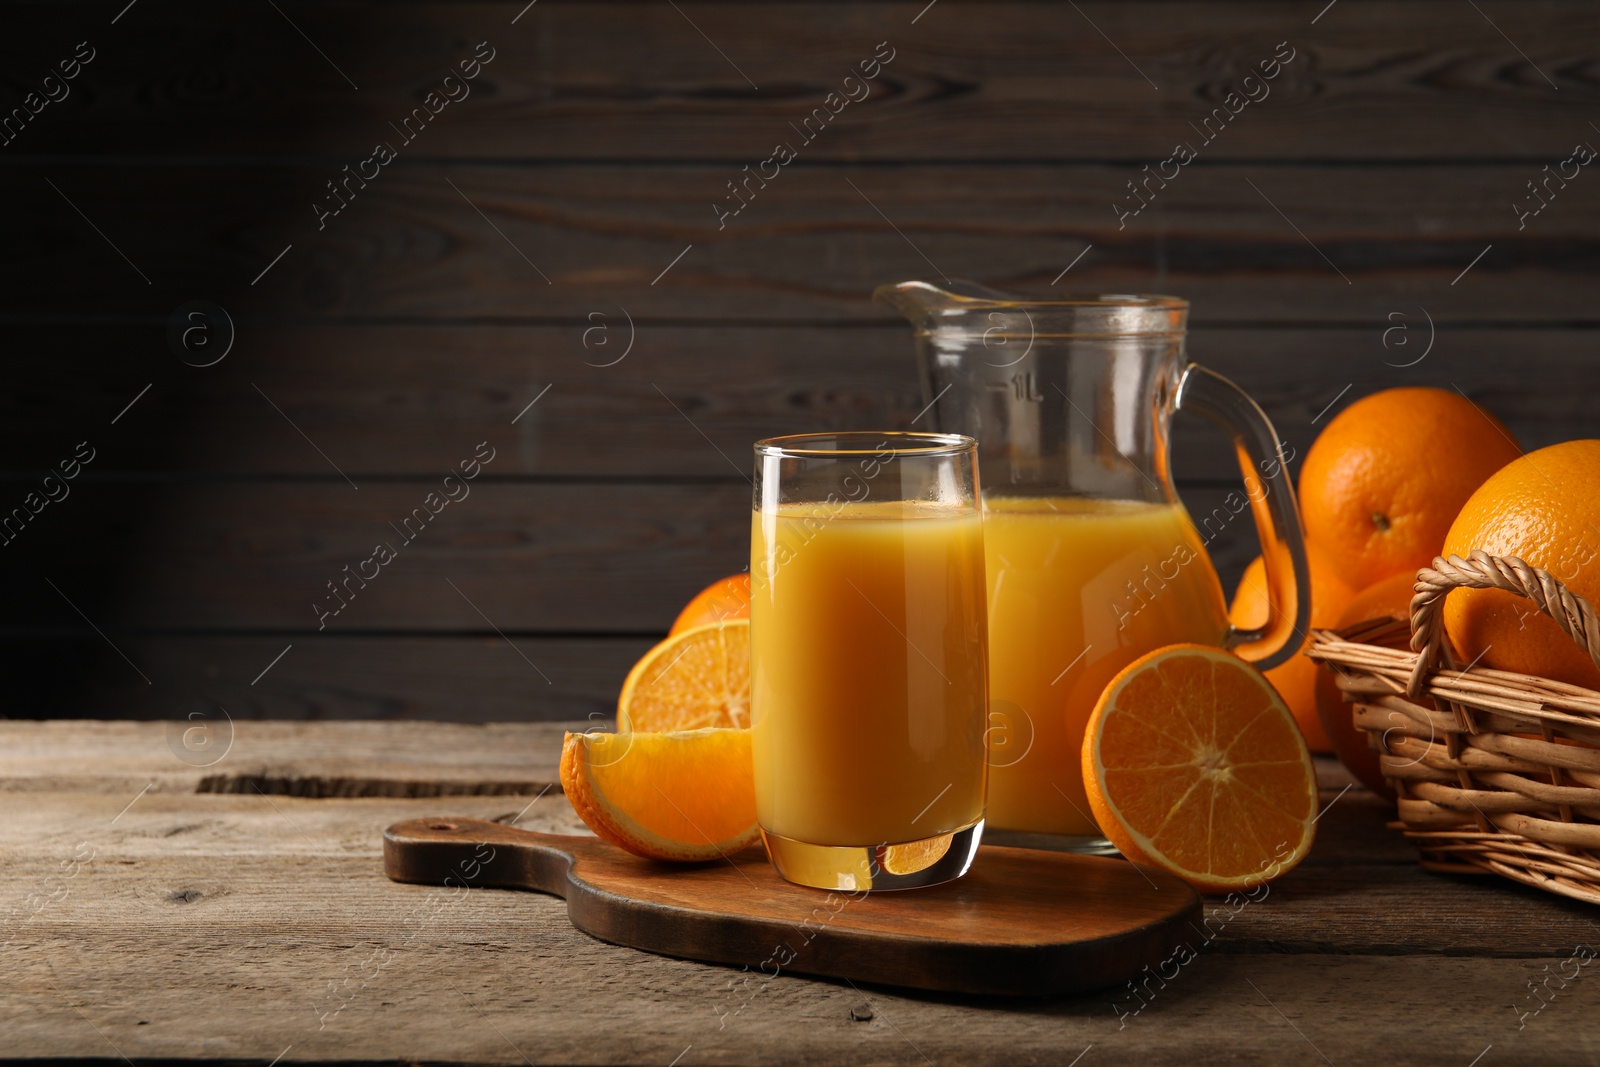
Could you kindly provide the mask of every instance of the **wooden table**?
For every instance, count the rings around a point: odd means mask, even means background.
[[[164,722],[3,722],[0,730],[0,1057],[193,1058],[199,1059],[672,1064],[787,1063],[1321,1063],[1555,1064],[1600,1062],[1600,968],[1586,968],[1600,932],[1594,908],[1495,880],[1425,874],[1386,820],[1383,804],[1326,759],[1320,765],[1325,812],[1311,858],[1259,900],[1233,907],[1213,897],[1194,960],[1137,998],[1125,987],[1060,1002],[981,1002],[781,975],[772,979],[604,944],[572,929],[557,898],[480,889],[459,897],[387,881],[380,867],[380,831],[395,820],[437,814],[478,816],[567,833],[583,830],[555,784],[560,725],[239,722],[227,756],[207,768],[190,765]]]

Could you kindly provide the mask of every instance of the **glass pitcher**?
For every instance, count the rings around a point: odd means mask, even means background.
[[[1007,295],[970,282],[946,280],[942,286],[918,280],[880,287],[874,299],[903,313],[914,325],[927,416],[939,431],[969,435],[978,441],[988,594],[990,696],[988,825],[995,830],[1068,836],[1056,844],[1088,851],[1108,849],[1091,815],[1082,780],[1081,751],[1085,725],[1101,692],[1116,673],[1144,653],[1180,641],[1232,648],[1265,669],[1297,653],[1309,619],[1307,564],[1294,492],[1275,430],[1259,407],[1238,386],[1185,358],[1186,300],[1166,296],[1094,295],[1038,301]],[[1169,424],[1173,414],[1188,409],[1204,415],[1231,435],[1246,487],[1195,524],[1174,491],[1169,474]],[[1232,626],[1206,545],[1248,510],[1263,546],[1272,611],[1267,626],[1248,630]]]

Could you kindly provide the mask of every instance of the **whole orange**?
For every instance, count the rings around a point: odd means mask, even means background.
[[[1298,484],[1305,535],[1342,564],[1347,582],[1358,590],[1391,575],[1428,565],[1439,550],[1452,521],[1473,491],[1496,471],[1520,455],[1519,446],[1499,421],[1455,391],[1409,387],[1386,390],[1360,399],[1331,420],[1306,453]]]
[[[697,594],[682,610],[669,631],[669,637],[698,626],[735,619],[749,618],[750,600],[750,577],[748,573],[741,573],[716,581]]]
[[[1356,728],[1353,722],[1352,706],[1344,701],[1331,668],[1319,664],[1316,674],[1316,702],[1318,715],[1335,754],[1360,782],[1387,799],[1395,800],[1395,793],[1381,772],[1377,751],[1372,748],[1365,732]],[[1358,592],[1351,598],[1330,628],[1338,630],[1367,620],[1384,616],[1407,620],[1416,577],[1413,573],[1403,572],[1384,579]]]
[[[1297,653],[1286,662],[1263,673],[1291,710],[1312,752],[1334,751],[1317,713],[1316,692],[1317,664]],[[1311,583],[1311,626],[1326,627],[1332,624],[1354,592],[1341,577],[1339,566],[1322,552],[1308,544],[1308,560]],[[1247,568],[1235,593],[1230,612],[1230,622],[1239,627],[1259,627],[1268,621],[1271,606],[1268,597],[1264,558],[1258,556]],[[1292,615],[1294,605],[1285,606],[1285,613]]]
[[[1443,555],[1467,555],[1473,548],[1515,557],[1550,572],[1573,592],[1600,606],[1600,440],[1575,440],[1539,449],[1509,464],[1484,483],[1465,504],[1443,543]],[[1600,690],[1600,675],[1584,650],[1525,599],[1503,591],[1461,589],[1450,592],[1443,613],[1447,633],[1460,655],[1494,668],[1531,674]]]

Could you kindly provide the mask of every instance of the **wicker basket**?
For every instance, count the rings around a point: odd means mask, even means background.
[[[1379,754],[1380,769],[1398,792],[1398,826],[1419,848],[1423,867],[1450,872],[1491,872],[1565,896],[1600,904],[1600,692],[1533,676],[1468,665],[1464,670],[1444,635],[1442,608],[1446,593],[1457,587],[1501,589],[1528,598],[1600,663],[1600,621],[1588,602],[1565,589],[1555,577],[1518,559],[1474,551],[1467,560],[1454,555],[1418,572],[1409,625],[1389,618],[1358,624],[1339,632],[1315,630],[1305,654],[1334,668],[1356,724]]]

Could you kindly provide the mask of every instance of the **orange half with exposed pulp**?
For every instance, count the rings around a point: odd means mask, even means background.
[[[1262,673],[1229,652],[1201,645],[1179,644],[1149,653],[1120,672],[1105,689],[1090,719],[1082,752],[1083,770],[1090,806],[1103,832],[1128,859],[1165,868],[1205,892],[1224,892],[1268,882],[1288,872],[1308,853],[1313,840],[1318,798],[1314,769],[1303,736],[1287,706]]]
[[[748,727],[750,698],[750,648],[748,619],[732,619],[694,627],[674,634],[650,649],[628,673],[618,700],[616,729],[653,732],[676,731],[713,727]]]

